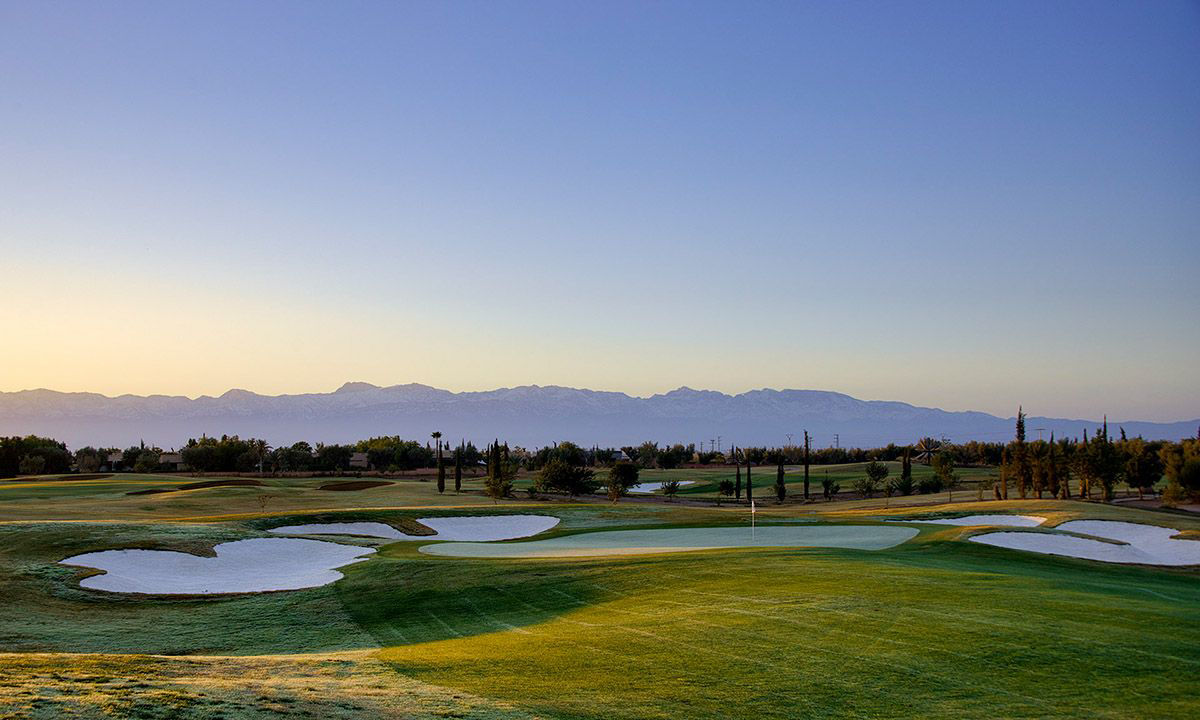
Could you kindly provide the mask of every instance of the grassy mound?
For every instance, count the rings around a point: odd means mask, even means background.
[[[261,487],[265,484],[257,479],[243,478],[203,481],[183,484],[173,488],[152,488],[127,492],[126,495],[146,495],[218,487]]]
[[[384,481],[347,481],[343,482],[337,482],[322,485],[317,489],[327,491],[354,491],[386,486],[392,485],[392,482]]]

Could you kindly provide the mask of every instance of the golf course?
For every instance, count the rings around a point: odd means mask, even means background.
[[[1194,685],[1200,665],[1200,580],[1195,565],[1162,566],[1082,559],[969,541],[973,537],[1016,534],[1118,546],[1124,541],[1102,536],[1104,527],[1155,526],[1190,553],[1200,522],[1186,513],[1065,500],[977,501],[970,488],[947,494],[810,503],[757,501],[753,518],[747,503],[722,502],[712,491],[719,469],[643,472],[646,482],[690,481],[673,500],[656,492],[610,502],[601,497],[533,496],[495,501],[482,494],[480,478],[466,478],[461,493],[441,493],[425,478],[397,478],[359,490],[329,492],[327,478],[233,478],[135,474],[22,478],[0,482],[0,718],[266,718],[270,717],[693,718],[1192,718],[1200,712]],[[161,586],[179,561],[194,582]],[[1081,520],[1085,532],[1054,528]]]

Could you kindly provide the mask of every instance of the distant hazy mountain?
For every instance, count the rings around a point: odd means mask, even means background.
[[[235,388],[218,397],[132,396],[109,397],[92,393],[65,393],[41,389],[0,394],[0,435],[42,434],[66,441],[73,449],[85,445],[126,447],[142,440],[165,448],[178,447],[194,436],[230,434],[262,437],[275,444],[299,441],[346,442],[384,433],[422,440],[438,429],[454,442],[461,438],[479,442],[497,438],[530,448],[565,439],[586,445],[619,446],[653,440],[663,443],[707,442],[720,436],[722,445],[778,445],[808,429],[818,447],[833,445],[836,434],[842,447],[910,443],[922,436],[948,437],[952,441],[1009,439],[1015,420],[978,412],[949,412],[897,402],[859,400],[841,393],[809,390],[757,390],[735,395],[682,388],[647,398],[554,386],[527,386],[480,392],[457,393],[417,384],[380,387],[365,383],[348,383],[331,393],[266,396]],[[1129,435],[1174,439],[1195,435],[1200,419],[1171,423],[1109,420],[1112,431],[1122,425]],[[1029,417],[1030,438],[1040,435],[1077,436],[1098,426],[1100,421]]]

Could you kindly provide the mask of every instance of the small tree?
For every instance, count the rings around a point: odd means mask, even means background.
[[[889,474],[887,466],[877,461],[872,461],[866,465],[864,469],[866,475],[855,482],[855,489],[863,498],[869,498],[881,488],[882,484]]]
[[[663,480],[661,484],[661,488],[664,495],[670,499],[674,498],[678,491],[680,486],[678,480],[674,479]]]
[[[949,502],[952,502],[953,490],[958,484],[959,480],[957,475],[954,471],[953,459],[947,451],[941,451],[934,459],[933,464],[935,473],[942,488],[946,489],[949,493]]]
[[[776,479],[774,488],[778,503],[783,503],[787,494],[787,490],[785,482],[785,472],[782,460],[777,464]]]
[[[733,482],[727,478],[720,480],[718,487],[718,506],[720,503],[720,499],[722,496],[729,497],[733,495],[735,490]]]
[[[840,483],[830,477],[827,470],[826,470],[822,480],[822,491],[825,500],[830,501],[840,492]]]
[[[622,496],[626,495],[629,489],[638,483],[639,470],[636,464],[628,461],[619,461],[612,466],[608,473],[607,482],[608,498],[615,503]]]

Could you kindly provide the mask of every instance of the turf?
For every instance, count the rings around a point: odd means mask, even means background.
[[[256,718],[289,713],[319,717],[766,718],[817,717],[840,718],[1191,718],[1200,714],[1193,681],[1200,666],[1200,575],[1195,571],[1120,566],[1016,552],[964,541],[981,529],[924,525],[915,539],[886,550],[748,548],[645,556],[522,560],[433,557],[417,551],[422,542],[347,541],[381,548],[373,559],[345,568],[346,578],[330,586],[294,592],[207,598],[161,598],[106,594],[77,587],[84,571],[55,564],[63,556],[97,550],[137,546],[205,553],[217,542],[265,535],[268,527],[309,522],[379,521],[405,528],[422,516],[492,512],[553,514],[563,520],[546,538],[605,529],[746,526],[747,508],[678,502],[492,502],[473,494],[437,496],[429,483],[405,481],[359,493],[321,493],[321,479],[267,480],[267,488],[217,487],[168,493],[180,502],[146,511],[123,494],[133,488],[170,486],[163,477],[118,476],[66,483],[19,482],[23,490],[0,489],[0,649],[6,672],[0,682],[0,717],[205,717]],[[812,505],[760,503],[759,522],[876,522],[883,519],[1001,511],[1044,515],[1048,526],[1083,517],[1170,525],[1196,535],[1200,521],[1190,517],[1090,503],[1030,500],[918,506],[880,499]],[[256,493],[283,496],[276,508],[256,511]],[[38,493],[52,496],[35,522]],[[378,506],[362,500],[374,493],[386,494]]]

